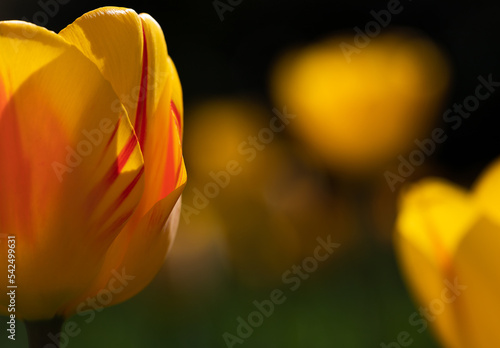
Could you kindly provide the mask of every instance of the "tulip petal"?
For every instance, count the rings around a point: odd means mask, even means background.
[[[160,269],[175,232],[170,221],[175,220],[179,212],[171,213],[178,201],[186,181],[186,173],[182,152],[182,92],[177,72],[173,63],[168,54],[163,33],[158,23],[148,15],[112,8],[102,8],[85,15],[61,32],[65,39],[80,48],[91,60],[104,62],[100,67],[105,67],[112,64],[116,74],[133,71],[134,81],[129,81],[127,86],[123,86],[108,69],[104,68],[103,73],[121,96],[137,95],[131,100],[137,104],[132,106],[122,97],[122,102],[135,117],[131,118],[144,155],[145,187],[144,194],[137,209],[118,238],[117,237],[109,251],[99,277],[84,296],[95,296],[101,289],[105,289],[111,280],[115,271],[119,272],[123,270],[136,277],[123,291],[113,297],[111,304],[120,302],[134,295],[146,286]],[[101,32],[110,23],[123,27],[112,31],[103,39]],[[124,54],[142,58],[138,63],[137,59],[123,59]],[[127,21],[118,19],[123,16],[128,17]],[[138,28],[135,17],[141,22]],[[90,51],[84,47],[94,47]],[[69,306],[68,313],[74,310]],[[130,30],[136,31],[130,36]],[[133,94],[134,88],[139,93]]]
[[[430,259],[440,263],[435,265],[445,270],[449,265],[452,256],[468,229],[474,224],[478,215],[478,211],[472,207],[472,201],[468,193],[463,189],[443,180],[437,179],[426,179],[414,185],[411,189],[404,193],[401,203],[401,211],[398,221],[398,230],[401,235],[409,240]]]
[[[65,40],[74,45],[98,67],[104,77],[110,82],[123,105],[126,109],[132,125],[136,125],[137,106],[142,86],[141,83],[143,54],[142,50],[143,44],[143,34],[141,21],[136,12],[130,9],[114,7],[103,7],[87,13],[77,19],[59,33]]]
[[[161,198],[165,197],[186,180],[181,146],[183,126],[183,116],[182,91],[178,75],[174,65],[168,54],[163,33],[157,22],[150,16],[146,14],[137,15],[133,10],[113,7],[105,7],[87,13],[59,33],[66,40],[77,47],[100,68],[105,78],[109,80],[127,110],[140,142],[145,161],[146,187],[149,181],[161,181],[163,187],[157,199],[146,199],[149,203],[144,212],[148,210]],[[146,189],[146,193],[159,192]],[[174,167],[174,174],[169,173]]]
[[[135,210],[141,198],[144,185],[143,159],[138,142],[127,114],[110,84],[102,76],[98,68],[78,50],[56,34],[42,28],[23,22],[0,22],[0,183],[0,231],[16,235],[17,258],[16,279],[21,286],[17,289],[17,313],[20,318],[32,320],[47,319],[59,314],[68,302],[81,294],[82,290],[96,277],[108,248]],[[6,249],[0,250],[0,264],[5,271]],[[0,284],[4,289],[7,276],[2,275]],[[6,298],[1,298],[0,305],[6,305]]]
[[[401,203],[400,212],[397,222],[397,232],[395,236],[395,242],[402,267],[419,303],[427,308],[432,302],[441,298],[446,281],[454,282],[458,274],[453,263],[453,256],[467,233],[477,220],[478,212],[473,208],[472,200],[466,191],[447,182],[436,179],[427,179],[415,185],[407,192],[403,194]],[[456,312],[460,304],[460,299],[455,302],[449,303],[442,313],[435,315],[435,326],[443,341],[450,347],[464,347],[455,334],[461,324],[457,322]]]
[[[481,208],[488,216],[491,219],[500,225],[500,159],[498,159],[487,168],[476,182],[473,192],[474,199]]]
[[[498,268],[500,264],[500,256],[498,249],[500,242],[500,225],[487,218],[481,218],[471,229],[462,241],[456,253],[454,262],[457,273],[459,277],[460,287],[464,287],[460,296],[459,317],[461,321],[460,333],[463,347],[485,348],[492,347],[500,347],[500,334],[498,330],[498,314],[500,310],[500,274]]]
[[[396,234],[394,240],[397,250],[401,266],[407,282],[420,308],[424,308],[428,311],[429,306],[432,301],[439,298],[440,294],[444,287],[444,280],[447,279],[430,259],[428,259],[424,252],[416,247],[411,240],[407,239],[400,234]],[[456,348],[463,347],[460,340],[455,333],[457,328],[453,310],[445,308],[444,312],[440,314],[437,318],[433,320],[435,334],[445,343],[444,346]],[[429,326],[430,320],[423,315],[423,318]],[[430,318],[436,318],[432,313]],[[415,319],[419,320],[420,316]]]

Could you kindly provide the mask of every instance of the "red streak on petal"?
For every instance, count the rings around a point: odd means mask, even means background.
[[[116,169],[114,173],[112,174],[114,175],[113,180],[114,181],[118,175],[121,172],[128,161],[136,146],[136,139],[133,134],[132,134],[127,142],[125,146],[121,151],[116,160]]]
[[[143,29],[143,50],[142,73],[140,85],[140,90],[137,108],[134,128],[140,144],[142,151],[144,152],[145,141],[146,137],[147,119],[147,101],[148,79],[148,55],[146,35],[145,31]]]
[[[120,126],[121,120],[122,122],[122,117],[120,117],[106,145],[105,146],[104,151],[103,149],[101,157],[99,160],[97,166],[100,166],[104,158],[117,133]]]
[[[109,188],[118,177],[129,159],[136,145],[136,137],[132,134],[124,147],[118,155],[115,161],[101,180],[92,191],[89,196],[87,211],[90,217],[94,208],[103,197]],[[148,75],[148,56],[146,34],[143,29],[143,51],[142,72],[140,86],[134,129],[141,148],[144,153],[147,123],[147,97]],[[118,129],[118,123],[106,147],[105,151],[107,151]],[[100,220],[109,218],[109,215],[103,215]],[[142,169],[140,175],[142,175]]]
[[[177,123],[177,128],[179,132],[179,136],[182,143],[182,133],[180,125],[182,124],[181,122],[181,118],[180,113],[176,105],[173,100],[170,101],[171,111],[175,117],[176,125]]]
[[[98,242],[101,246],[102,244],[106,245],[111,242],[113,241],[109,239],[109,237],[113,237],[116,235],[114,232],[122,229],[124,225],[132,215],[134,211],[136,210],[132,209],[113,221],[113,223],[100,233],[100,239],[99,237]]]
[[[116,180],[126,164],[134,150],[136,146],[137,142],[135,135],[132,133],[126,144],[122,149],[113,163],[101,180],[95,187],[91,192],[88,199],[87,214],[90,216],[93,210],[97,205],[114,182]]]
[[[141,169],[130,183],[105,211],[102,215],[100,219],[95,223],[95,227],[98,228],[104,225],[109,218],[117,211],[127,198],[136,186],[144,172],[144,168]],[[108,233],[112,230],[107,229],[104,233],[108,232]]]
[[[101,186],[101,189],[112,185],[119,175],[126,164],[136,146],[136,139],[133,134],[129,138],[127,142],[120,152],[115,160],[107,172],[98,186]]]
[[[120,118],[119,118],[114,130],[109,139],[108,142],[105,147],[104,152],[106,152],[111,144],[116,135],[120,125],[122,118],[121,116]]]
[[[137,184],[144,172],[144,167],[141,168],[141,169],[134,178],[125,189],[118,198],[113,205],[115,209],[119,207],[126,199],[130,194],[134,188]]]

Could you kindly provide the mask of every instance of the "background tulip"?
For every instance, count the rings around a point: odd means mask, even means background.
[[[395,240],[402,269],[421,309],[425,309],[419,329],[425,329],[428,325],[434,328],[444,347],[457,348],[475,347],[476,348],[491,347],[500,345],[500,337],[495,320],[496,314],[500,309],[500,301],[498,295],[500,288],[499,265],[500,226],[499,203],[500,161],[496,160],[478,180],[471,192],[441,179],[427,179],[416,184],[402,195]]]
[[[216,273],[208,269],[210,259],[215,264],[226,256],[228,260],[227,269],[244,284],[256,288],[280,284],[283,271],[291,264],[301,262],[317,244],[318,235],[326,238],[330,233],[346,249],[356,243],[351,212],[342,200],[329,197],[324,187],[311,176],[297,168],[296,159],[299,151],[284,136],[289,125],[282,124],[273,112],[254,100],[239,98],[220,98],[204,101],[189,111],[191,122],[186,127],[186,140],[184,144],[185,158],[198,158],[198,161],[189,161],[190,180],[183,194],[182,233],[171,256],[173,263],[178,258],[198,260],[212,250],[214,256],[205,258],[201,265],[193,261],[190,267],[170,270],[170,275],[183,282],[195,283],[207,277],[193,272]],[[231,176],[227,170],[228,164],[237,162],[236,170]],[[185,275],[193,267],[192,278],[187,280]],[[258,247],[258,253],[250,246]],[[278,130],[271,133],[271,127]],[[202,253],[201,246],[207,248]]]
[[[56,317],[66,318],[76,312],[84,299],[96,297],[119,274],[134,279],[119,292],[115,292],[105,305],[112,305],[126,300],[144,288],[159,270],[177,229],[181,194],[186,178],[181,146],[183,122],[182,91],[175,67],[168,55],[162,31],[158,24],[148,15],[121,8],[101,8],[81,17],[58,35],[43,28],[24,22],[0,22],[0,190],[2,197],[0,204],[0,232],[16,237],[16,317],[30,321],[46,320]],[[2,275],[0,285],[5,289],[7,278],[7,248],[0,251]],[[2,297],[0,301],[2,312],[7,315],[8,298]]]
[[[278,61],[272,79],[272,94],[278,104],[285,105],[298,116],[291,128],[297,136],[334,169],[346,173],[361,173],[382,167],[413,146],[413,141],[429,128],[448,84],[449,74],[446,60],[436,45],[413,32],[400,30],[375,37],[362,47],[348,46],[352,39],[347,36],[337,36],[289,53]]]

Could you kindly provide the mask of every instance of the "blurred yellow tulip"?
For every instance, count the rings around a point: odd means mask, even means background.
[[[101,299],[100,307],[124,301],[143,289],[160,269],[177,228],[180,198],[186,179],[181,143],[183,123],[182,90],[175,67],[169,56],[161,28],[149,15],[122,8],[107,7],[85,14],[58,34],[26,22],[14,21],[0,22],[0,232],[3,238],[0,242],[0,287],[7,289],[7,235],[15,238],[15,269],[16,299],[15,314],[18,319],[36,321],[59,317],[66,318],[78,311],[89,298]],[[7,296],[0,297],[0,314],[12,314]],[[117,281],[128,279],[127,286],[118,287]]]
[[[183,196],[183,208],[181,229],[200,241],[205,241],[208,248],[215,243],[224,246],[223,257],[230,261],[233,272],[245,282],[254,285],[271,282],[280,281],[281,272],[294,262],[301,251],[297,233],[283,218],[267,205],[267,199],[271,188],[280,183],[290,170],[290,165],[283,141],[276,132],[268,143],[255,143],[251,145],[249,139],[258,135],[261,130],[268,127],[273,114],[258,102],[243,98],[217,98],[200,103],[189,112],[193,121],[186,129],[185,155],[190,166],[190,182]],[[228,163],[237,163],[238,171],[233,175],[227,174],[227,179],[217,179],[218,174],[226,170]],[[208,190],[209,185],[217,185],[217,190],[212,196]],[[221,235],[224,243],[215,242]],[[202,237],[210,232],[211,238]],[[215,251],[222,252],[221,247]],[[184,244],[188,249],[191,245]]]
[[[416,184],[402,195],[395,237],[395,242],[402,270],[420,306],[421,318],[413,318],[411,322],[421,333],[430,325],[435,329],[443,345],[452,348],[483,348],[500,346],[497,315],[500,310],[500,231],[500,160],[496,160],[479,179],[471,192],[439,179],[427,179]]]
[[[399,31],[375,37],[368,46],[346,57],[340,44],[352,41],[352,38],[339,36],[288,54],[278,62],[272,77],[272,94],[278,104],[287,106],[296,117],[290,125],[294,133],[306,143],[334,168],[349,173],[362,173],[376,169],[395,159],[397,155],[409,150],[415,138],[430,127],[434,115],[448,85],[449,69],[445,59],[439,49],[430,41],[408,32]]]
[[[332,197],[321,181],[303,166],[296,147],[277,131],[270,141],[260,142],[259,135],[270,126],[270,122],[275,116],[271,110],[250,99],[236,98],[217,98],[200,103],[189,112],[192,121],[186,129],[185,155],[190,167],[190,181],[183,195],[183,212],[180,227],[183,236],[181,244],[176,244],[174,257],[186,264],[179,272],[199,271],[205,273],[196,276],[190,283],[201,281],[217,267],[223,264],[242,282],[250,286],[279,286],[282,282],[282,275],[290,266],[308,257],[317,245],[317,238],[330,236],[344,247],[356,245],[358,239],[354,232],[356,221],[353,213],[342,199]],[[224,171],[228,162],[237,161],[241,169],[238,175],[227,176],[226,183],[219,182],[217,194],[209,195],[208,185],[217,183],[215,174]],[[198,260],[200,255],[207,255],[203,266],[199,266],[196,261],[187,262],[188,258]],[[253,136],[259,143],[253,147],[249,144]],[[202,288],[209,289],[211,285],[208,281]],[[273,128],[285,131],[286,127]],[[176,279],[186,278],[184,274]]]
[[[237,180],[231,180],[228,194],[239,195],[242,190],[247,193],[256,191],[249,189],[249,185],[261,180],[266,174],[260,166],[256,166],[256,162],[266,157],[265,151],[256,151],[255,162],[250,164],[246,159],[241,147],[242,142],[247,141],[248,137],[256,134],[265,124],[265,119],[268,115],[268,111],[259,103],[249,99],[239,98],[214,98],[197,104],[190,112],[193,121],[185,131],[190,134],[184,146],[185,157],[195,159],[189,162],[191,175],[190,180],[192,184],[200,182],[202,192],[207,179],[213,180],[208,173],[225,170],[229,161],[237,161],[243,169]]]

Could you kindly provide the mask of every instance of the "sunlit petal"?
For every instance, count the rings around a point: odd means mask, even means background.
[[[175,220],[177,212],[171,217],[172,210],[178,201],[186,180],[186,172],[182,155],[182,136],[183,116],[182,93],[178,75],[174,65],[168,54],[163,33],[158,23],[148,15],[111,8],[103,8],[82,17],[60,33],[68,40],[80,47],[103,47],[103,55],[98,56],[105,62],[112,62],[118,72],[139,71],[135,80],[120,92],[122,102],[131,113],[135,113],[134,128],[139,140],[144,159],[145,190],[138,208],[110,249],[99,276],[90,289],[86,292],[86,296],[92,296],[105,286],[113,275],[113,271],[125,268],[137,278],[124,292],[114,298],[112,303],[120,302],[132,296],[148,284],[160,268],[175,233],[168,220]],[[117,10],[120,16],[138,18],[142,26],[138,27],[135,20],[120,21],[119,25],[130,26],[129,30],[137,31],[132,37],[142,36],[143,40],[129,40],[127,36],[128,31],[116,31],[107,36],[108,44],[97,38],[99,32],[96,28],[109,17],[114,17]],[[118,83],[123,89],[123,82],[115,80],[114,75],[104,68],[103,73],[111,82],[114,87]],[[141,58],[139,66],[135,60],[120,59],[124,51]],[[85,35],[74,35],[82,31],[78,28],[84,28]],[[132,99],[124,100],[123,95],[132,95]],[[120,48],[108,48],[119,42]],[[94,49],[90,54],[95,61],[96,55]],[[130,102],[134,102],[133,106],[126,106]],[[99,42],[94,44],[93,39]]]

